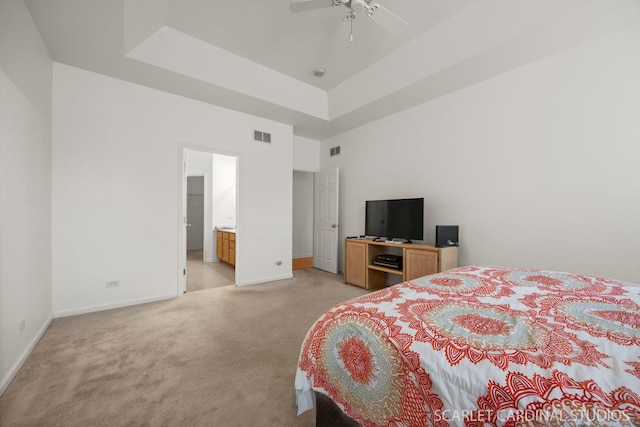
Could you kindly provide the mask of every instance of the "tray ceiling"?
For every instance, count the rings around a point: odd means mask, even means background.
[[[293,125],[295,134],[320,140],[557,53],[592,39],[640,22],[640,1],[630,0],[376,0],[409,23],[408,30],[394,37],[366,16],[357,17],[353,27],[354,41],[350,41],[351,26],[342,19],[348,10],[341,6],[293,14],[289,9],[289,0],[248,0],[226,2],[207,0],[26,0],[27,5],[55,61],[221,106]],[[325,68],[326,74],[319,79],[313,72],[316,68]]]

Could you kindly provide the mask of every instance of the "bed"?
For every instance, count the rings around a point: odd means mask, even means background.
[[[410,426],[640,426],[640,285],[608,279],[552,271],[512,269],[481,266],[468,266],[395,285],[334,306],[321,316],[308,332],[302,345],[295,380],[298,413],[305,412],[317,404],[317,426]]]

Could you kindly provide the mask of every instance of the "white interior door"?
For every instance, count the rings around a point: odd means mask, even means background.
[[[315,178],[314,227],[314,267],[336,274],[338,271],[338,205],[339,171],[337,167],[336,168],[328,169],[315,173]]]

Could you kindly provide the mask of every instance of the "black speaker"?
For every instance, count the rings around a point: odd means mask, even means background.
[[[436,247],[445,247],[458,246],[458,241],[459,227],[452,225],[436,225]]]

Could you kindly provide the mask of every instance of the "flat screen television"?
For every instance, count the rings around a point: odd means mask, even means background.
[[[413,198],[409,199],[376,200],[366,201],[365,218],[365,235],[378,238],[413,240],[423,240],[424,234],[424,198]]]

